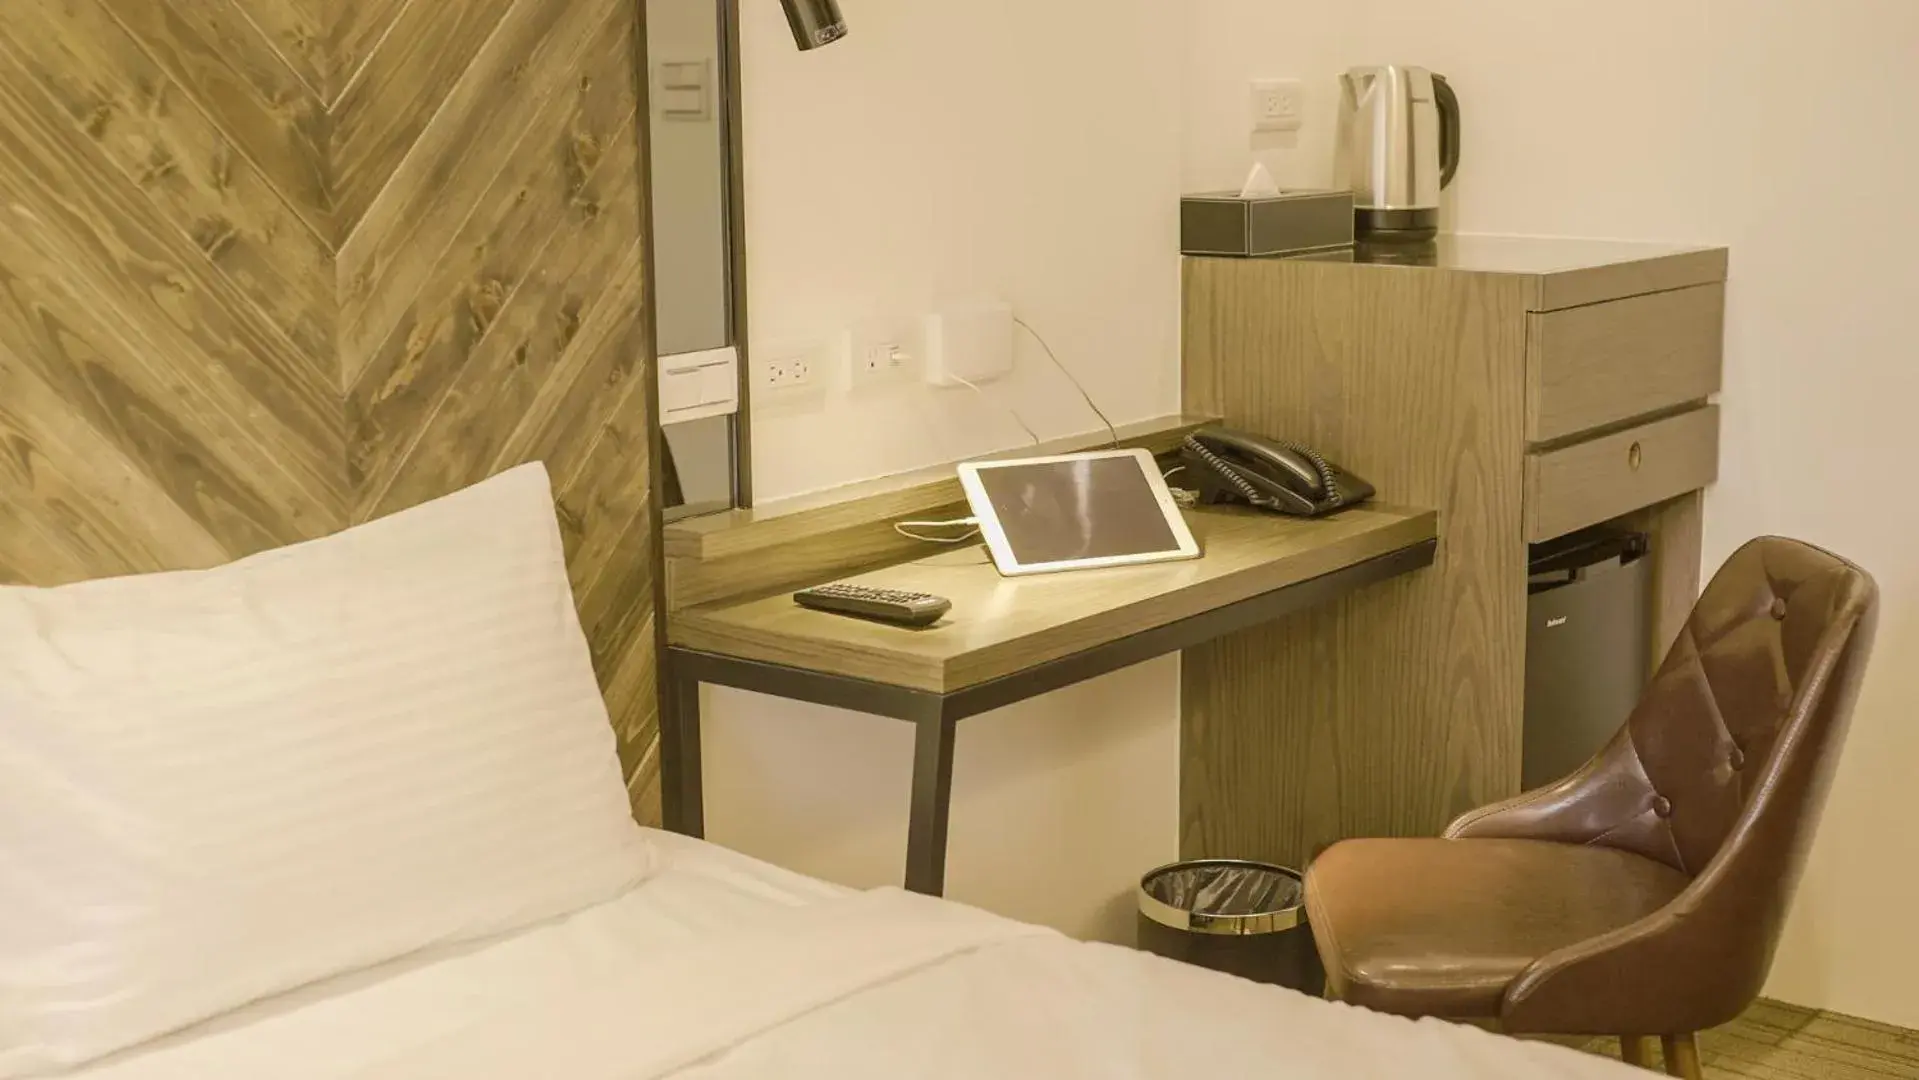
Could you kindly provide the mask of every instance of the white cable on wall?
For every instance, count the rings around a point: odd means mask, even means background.
[[[1072,384],[1088,406],[1108,429],[1110,440],[1109,445],[1116,448],[1118,443],[1116,427],[1094,400],[1083,384],[1059,358],[1045,338],[1032,326],[1015,314],[1013,321],[1030,335],[1039,344],[1053,364]]]
[[[989,404],[1001,409],[1011,416],[1027,435],[1035,446],[1040,446],[1042,441],[1034,430],[1015,409],[996,400],[982,390],[978,385],[963,377],[949,372],[946,376],[971,390]]]

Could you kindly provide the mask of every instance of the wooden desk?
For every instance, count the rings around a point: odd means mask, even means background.
[[[1314,522],[1222,507],[1187,512],[1204,554],[1199,560],[1016,578],[1002,578],[981,546],[971,546],[851,576],[858,584],[934,593],[953,600],[953,611],[932,628],[911,630],[801,609],[784,589],[770,595],[690,607],[674,613],[668,624],[668,676],[673,682],[661,724],[664,811],[667,827],[696,837],[703,832],[699,684],[712,683],[906,720],[917,726],[906,878],[908,889],[938,895],[943,885],[955,728],[959,720],[1265,622],[1434,561],[1436,513],[1371,504]]]

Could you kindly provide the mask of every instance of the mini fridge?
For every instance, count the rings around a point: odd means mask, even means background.
[[[1533,545],[1529,551],[1528,622],[1526,650],[1522,781],[1526,790],[1550,784],[1578,769],[1612,738],[1630,714],[1651,674],[1652,588],[1647,535],[1602,527]]]

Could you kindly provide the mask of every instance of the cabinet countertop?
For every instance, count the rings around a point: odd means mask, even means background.
[[[1312,262],[1399,268],[1427,268],[1463,273],[1515,276],[1534,279],[1528,310],[1547,311],[1726,280],[1729,258],[1726,248],[1612,240],[1446,233],[1424,243],[1362,243],[1350,250],[1243,262]]]

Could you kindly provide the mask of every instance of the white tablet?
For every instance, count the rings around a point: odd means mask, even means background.
[[[960,464],[960,478],[991,554],[1002,574],[1016,575],[1195,558],[1201,553],[1150,453],[1142,448],[1012,460]]]

